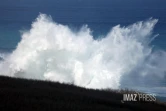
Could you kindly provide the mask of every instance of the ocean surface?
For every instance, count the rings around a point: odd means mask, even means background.
[[[15,0],[1,0],[0,3],[0,74],[15,77],[32,78],[36,79],[49,80],[69,83],[88,88],[111,88],[115,89],[126,88],[155,94],[163,100],[166,101],[166,78],[166,13],[165,0]]]

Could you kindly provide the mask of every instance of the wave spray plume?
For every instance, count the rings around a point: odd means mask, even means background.
[[[125,27],[120,27],[120,25],[113,27],[107,35],[101,39],[94,40],[90,30],[86,25],[82,27],[78,32],[74,31],[67,26],[56,23],[49,17],[44,14],[40,14],[36,20],[29,31],[23,32],[22,39],[18,44],[17,48],[10,54],[4,58],[0,62],[0,73],[8,76],[28,78],[47,80],[56,81],[67,83],[72,83],[79,86],[90,88],[119,88],[121,84],[122,75],[123,76],[128,74],[135,69],[138,65],[143,63],[148,56],[152,54],[152,49],[149,45],[151,39],[153,27],[157,23],[157,19],[150,19],[144,22],[139,22],[129,26]]]

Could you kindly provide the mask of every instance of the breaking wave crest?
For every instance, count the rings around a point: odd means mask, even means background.
[[[139,75],[144,76],[148,75],[156,68],[161,65],[162,61],[157,62],[155,58],[159,59],[161,55],[157,55],[156,53],[152,54],[152,48],[149,44],[155,36],[152,35],[153,29],[158,20],[154,19],[150,19],[146,21],[142,22],[135,23],[131,25],[126,27],[122,27],[119,25],[113,27],[107,35],[101,39],[94,40],[90,29],[85,25],[78,31],[74,31],[68,26],[56,23],[49,17],[44,14],[40,14],[36,21],[32,25],[31,29],[22,33],[22,40],[19,42],[17,47],[12,53],[5,57],[0,62],[0,71],[1,75],[5,75],[14,77],[18,77],[38,79],[55,81],[67,83],[71,83],[76,85],[88,88],[118,88],[122,85],[121,82],[123,76],[126,76],[139,69]],[[161,77],[166,69],[162,68],[158,69]],[[154,61],[160,64],[151,64],[153,60]]]

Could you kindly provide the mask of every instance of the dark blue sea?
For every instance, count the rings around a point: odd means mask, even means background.
[[[0,3],[0,74],[8,76],[39,79],[56,81],[68,83],[72,83],[79,86],[89,88],[97,88],[132,89],[156,95],[161,100],[166,101],[166,5],[166,0],[1,0]]]

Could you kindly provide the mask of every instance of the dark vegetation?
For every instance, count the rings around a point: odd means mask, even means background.
[[[104,91],[88,89],[78,87],[71,85],[56,83],[46,81],[32,80],[13,78],[1,76],[0,79],[0,111],[60,111],[64,110],[67,111],[99,111],[97,110],[105,111],[109,110],[118,111],[166,111],[166,107],[163,103],[155,102],[124,102],[120,101],[123,99],[122,93],[126,93],[124,90],[121,94],[119,91],[111,91],[106,90]]]

